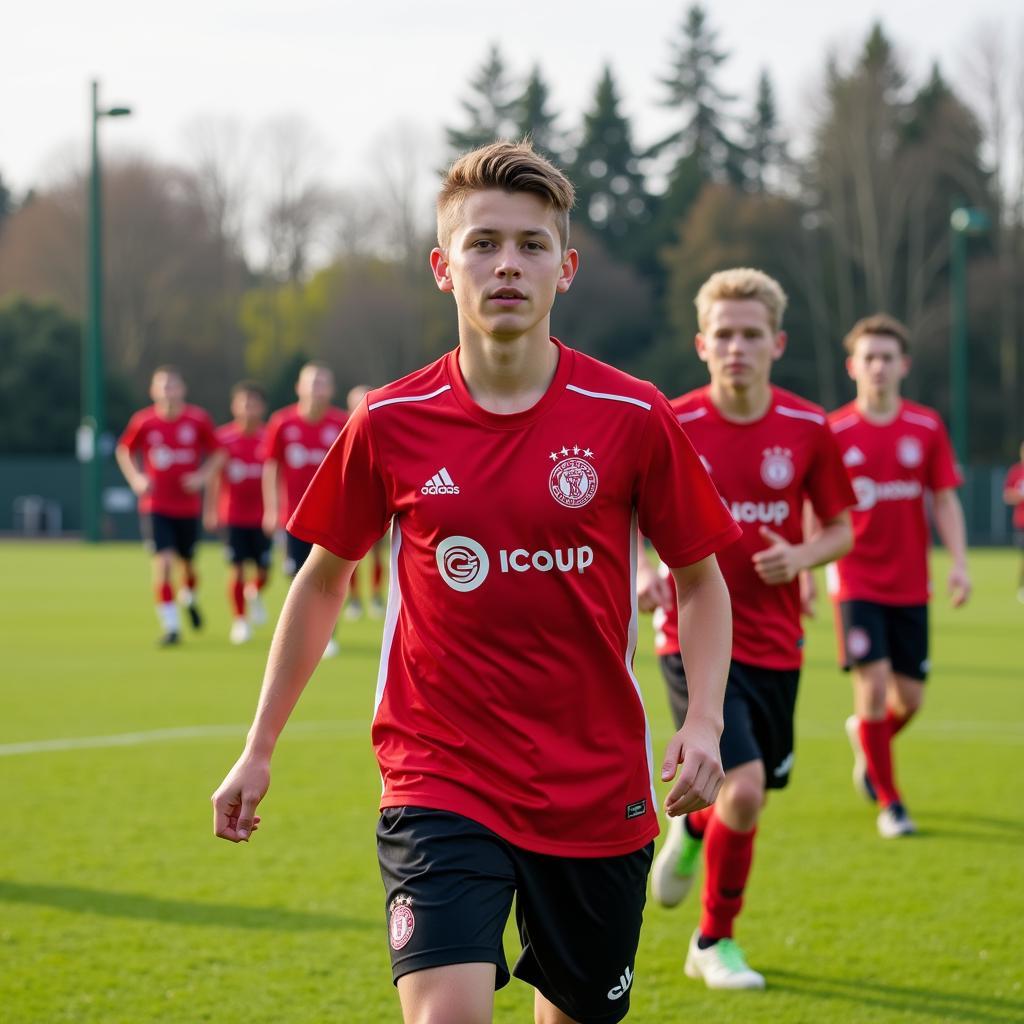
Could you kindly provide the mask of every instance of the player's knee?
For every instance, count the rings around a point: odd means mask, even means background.
[[[748,828],[755,824],[765,801],[765,791],[763,780],[758,780],[751,775],[730,779],[720,795],[719,800],[724,805],[723,810],[727,811],[727,818],[741,827]]]

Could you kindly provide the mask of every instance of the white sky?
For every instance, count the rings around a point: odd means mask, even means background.
[[[356,181],[374,143],[399,121],[416,123],[427,136],[439,137],[442,124],[462,123],[458,101],[492,41],[498,42],[512,71],[522,75],[539,62],[566,125],[575,125],[592,96],[602,63],[610,60],[639,143],[649,143],[667,128],[658,80],[667,67],[668,46],[684,16],[689,0],[524,0],[508,5],[466,0],[291,0],[179,0],[163,5],[124,0],[19,0],[3,13],[0,52],[0,174],[16,192],[47,181],[85,153],[88,128],[88,81],[100,77],[103,103],[132,105],[133,117],[103,123],[103,151],[137,150],[170,159],[184,158],[183,127],[201,113],[235,116],[248,128],[279,115],[301,113],[324,139],[326,178],[336,184]],[[1017,0],[897,0],[835,4],[822,0],[711,0],[707,5],[721,45],[732,52],[722,82],[741,96],[736,112],[748,110],[758,72],[767,65],[776,85],[782,118],[796,134],[812,120],[808,100],[830,47],[847,54],[858,49],[874,19],[879,17],[917,78],[924,75],[935,57],[954,81],[962,78],[966,51],[980,24],[997,23],[1017,59],[1024,43],[1024,6]]]

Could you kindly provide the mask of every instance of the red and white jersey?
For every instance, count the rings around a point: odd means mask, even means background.
[[[717,556],[731,595],[733,615],[733,659],[764,669],[789,670],[801,667],[803,640],[798,579],[784,585],[768,585],[756,574],[752,556],[772,545],[759,533],[764,526],[793,544],[803,541],[802,510],[806,498],[822,521],[831,519],[856,502],[823,409],[783,389],[773,387],[770,407],[762,418],[742,424],[725,418],[712,403],[708,386],[678,397],[671,406],[742,532],[742,539]],[[656,650],[659,655],[679,652],[674,584],[672,606],[655,611]]]
[[[281,493],[279,522],[283,527],[294,512],[314,475],[348,418],[348,413],[336,407],[329,407],[318,421],[312,422],[301,416],[297,403],[276,411],[270,418],[260,453],[264,459],[274,459],[279,465],[279,486]]]
[[[141,459],[143,471],[150,481],[150,489],[139,501],[139,510],[145,514],[154,513],[176,517],[198,517],[201,512],[202,498],[200,492],[187,492],[182,485],[183,477],[197,470],[218,447],[213,421],[207,413],[197,406],[186,405],[175,419],[162,418],[152,405],[133,414],[118,443],[127,448],[133,458]]]
[[[637,637],[635,578],[638,522],[670,566],[693,564],[734,539],[736,529],[660,391],[558,343],[558,370],[542,399],[529,410],[506,416],[485,411],[473,401],[460,372],[457,350],[404,379],[368,394],[331,450],[288,526],[292,534],[358,561],[392,521],[391,578],[372,733],[384,785],[381,807],[408,805],[447,810],[469,817],[525,849],[561,856],[613,856],[639,849],[658,833],[649,729],[632,663]]]
[[[1013,525],[1015,529],[1024,531],[1024,462],[1013,465],[1008,471],[1003,490],[1013,490],[1021,495],[1022,501],[1013,507]]]
[[[958,487],[962,482],[944,425],[933,409],[904,400],[894,418],[886,424],[874,424],[863,416],[853,401],[830,414],[829,419],[858,499],[852,514],[855,547],[829,569],[829,591],[837,601],[857,599],[892,605],[917,605],[926,603],[930,595],[927,560],[930,538],[924,503],[925,492]]]
[[[262,473],[264,460],[260,454],[266,428],[262,425],[248,434],[237,423],[232,422],[218,428],[216,434],[219,445],[225,450],[227,457],[221,472],[218,496],[218,521],[221,526],[258,527],[262,524],[263,508]]]

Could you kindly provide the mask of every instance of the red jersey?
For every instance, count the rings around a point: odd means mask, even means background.
[[[942,420],[933,409],[903,400],[896,416],[887,424],[876,424],[863,417],[854,401],[830,414],[829,419],[859,501],[852,514],[854,549],[829,568],[829,590],[838,601],[857,599],[892,605],[917,605],[926,603],[930,595],[927,560],[930,538],[924,503],[924,492],[958,487],[962,482]]]
[[[1024,462],[1016,464],[1009,469],[1004,486],[1004,490],[1015,490],[1024,498]],[[1024,530],[1024,500],[1013,506],[1013,525],[1016,530]]]
[[[274,459],[279,465],[279,485],[281,496],[279,522],[283,527],[294,512],[321,462],[339,434],[348,417],[348,413],[336,407],[329,407],[320,419],[314,422],[309,421],[300,414],[298,404],[293,404],[275,412],[270,418],[260,453],[263,459]]]
[[[253,432],[247,434],[233,421],[218,428],[216,435],[219,445],[226,451],[227,459],[221,471],[217,510],[219,523],[223,526],[258,527],[262,525],[263,510],[262,473],[264,459],[259,455],[266,428],[261,425]]]
[[[152,405],[133,414],[118,443],[125,446],[134,458],[141,458],[143,471],[151,483],[150,489],[139,501],[139,510],[145,514],[154,513],[176,517],[198,517],[201,513],[202,500],[201,492],[186,492],[181,484],[184,476],[197,470],[218,447],[213,423],[209,415],[198,406],[186,405],[175,419],[162,418]]]
[[[372,735],[384,785],[381,807],[408,805],[447,810],[473,819],[522,848],[559,856],[614,856],[639,849],[658,833],[649,729],[632,663],[638,634],[635,583],[637,522],[670,566],[691,565],[732,540],[736,530],[663,396],[648,384],[559,344],[557,372],[540,402],[524,412],[501,416],[478,407],[464,383],[456,352],[364,398],[324,462],[288,526],[296,536],[358,561],[392,521],[391,576]]]
[[[765,669],[790,670],[801,667],[803,639],[798,579],[784,585],[766,585],[756,573],[752,555],[772,545],[759,532],[765,526],[794,545],[803,541],[802,511],[805,498],[810,501],[819,519],[831,519],[856,502],[823,409],[783,389],[773,387],[769,411],[755,422],[739,423],[725,418],[711,402],[709,386],[677,398],[671,406],[720,492],[722,499],[742,530],[742,540],[721,552],[718,559],[731,595],[733,618],[733,659]],[[656,650],[659,655],[679,652],[674,583],[672,606],[656,611]]]

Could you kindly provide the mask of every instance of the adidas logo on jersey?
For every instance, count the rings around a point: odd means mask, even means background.
[[[421,493],[425,495],[438,495],[443,494],[458,495],[460,490],[453,480],[446,468],[442,466],[421,488]]]

